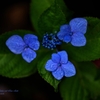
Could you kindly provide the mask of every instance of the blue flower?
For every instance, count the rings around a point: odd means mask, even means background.
[[[50,33],[52,34],[45,34],[43,37],[42,46],[44,46],[46,48],[53,50],[55,48],[56,48],[57,45],[61,45],[62,42],[60,42],[62,41],[58,39],[56,35],[57,34]]]
[[[83,18],[76,18],[72,19],[69,23],[69,25],[67,24],[62,25],[60,28],[60,30],[57,35],[59,39],[67,43],[70,42],[72,42],[70,43],[74,46],[79,46],[77,47],[82,46],[84,46],[86,43],[86,39],[84,35],[86,33],[87,27],[87,20]]]
[[[6,42],[7,47],[11,50],[9,51],[11,51],[15,54],[22,54],[23,59],[27,62],[29,63],[36,58],[36,54],[35,50],[38,50],[40,45],[39,41],[38,40],[37,36],[36,36],[32,34],[26,34],[23,39],[18,35],[14,35],[9,38]]]
[[[45,66],[45,69],[48,71],[52,72],[52,75],[58,80],[62,79],[64,77],[62,76],[69,77],[73,76],[77,73],[76,72],[74,65],[69,61],[68,60],[68,55],[66,51],[59,51],[58,53],[54,53],[52,54],[52,58],[49,60],[47,62]]]

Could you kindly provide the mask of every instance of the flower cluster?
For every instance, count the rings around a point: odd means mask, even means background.
[[[45,34],[43,37],[42,46],[44,46],[46,48],[53,50],[55,48],[56,48],[57,45],[61,45],[62,42],[57,38],[56,34],[50,33],[52,34]]]
[[[86,33],[87,27],[87,20],[83,18],[73,18],[69,23],[69,24],[62,25],[60,28],[60,31],[56,34],[52,34],[54,33],[48,34],[48,33],[43,36],[42,45],[43,46],[46,48],[53,50],[57,45],[61,45],[63,41],[64,42],[69,43],[69,42],[74,46],[79,46],[77,47],[84,46],[86,43],[86,39],[84,35]],[[14,35],[9,38],[6,42],[7,47],[14,53],[17,54],[22,54],[23,59],[27,62],[29,63],[35,59],[36,57],[36,53],[35,51],[39,49],[40,45],[39,40],[38,42],[38,37],[32,34],[26,34],[23,39],[18,35]],[[51,59],[50,59],[46,62],[45,69],[48,71],[52,72],[52,75],[58,80],[62,79],[64,77],[62,76],[69,77],[73,76],[77,73],[76,72],[74,65],[68,60],[68,56],[67,52],[63,50],[64,51],[58,51],[57,53],[53,53]]]

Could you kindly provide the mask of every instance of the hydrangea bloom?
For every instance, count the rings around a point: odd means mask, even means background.
[[[36,54],[35,50],[38,50],[40,45],[39,41],[38,40],[37,36],[36,36],[32,34],[26,34],[23,39],[18,35],[14,35],[9,38],[6,42],[7,47],[11,50],[9,51],[11,51],[16,54],[22,54],[23,59],[29,63],[36,58]]]
[[[69,61],[68,60],[68,56],[66,51],[59,51],[58,53],[54,53],[52,54],[52,58],[49,60],[47,62],[45,66],[45,69],[48,71],[52,72],[52,75],[58,80],[62,79],[64,77],[62,76],[69,77],[73,76],[77,73],[76,72],[74,65]]]
[[[60,29],[60,30],[57,35],[59,39],[67,43],[70,42],[72,42],[70,43],[74,46],[84,46],[86,43],[86,39],[84,35],[86,33],[87,27],[87,20],[83,18],[76,18],[72,19],[69,23],[69,25],[67,24],[61,26]]]
[[[44,46],[44,47],[52,50],[57,47],[56,46],[56,45],[60,45],[62,42],[57,38],[56,34],[50,33],[52,34],[45,34],[43,37],[42,46]]]

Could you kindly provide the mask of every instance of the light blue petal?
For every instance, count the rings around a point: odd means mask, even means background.
[[[48,60],[45,66],[45,69],[49,71],[53,71],[57,69],[58,65],[58,64],[53,62],[52,60]]]
[[[55,63],[60,63],[60,61],[61,59],[59,54],[53,53],[52,56],[52,61]]]
[[[65,24],[60,27],[60,31],[65,32],[66,32],[67,36],[70,32],[71,34],[71,29],[70,25]]]
[[[85,46],[86,42],[86,38],[85,38],[84,34],[77,32],[78,33],[74,33],[72,36],[72,39],[71,44],[74,46],[80,47],[81,46]]]
[[[57,34],[57,37],[61,40],[63,40],[65,36],[71,34],[71,29],[69,25],[65,24],[66,25],[62,25],[60,28],[60,30]]]
[[[36,58],[36,54],[33,50],[29,48],[25,48],[23,52],[22,51],[22,56],[25,61],[29,63],[35,59]]]
[[[61,40],[63,40],[66,34],[66,32],[59,31],[57,34],[57,37]]]
[[[57,70],[53,71],[52,74],[57,80],[61,80],[63,78],[64,74],[63,69],[62,71],[61,67],[58,67]]]
[[[63,63],[67,63],[68,61],[68,55],[66,51],[59,51],[58,54],[60,55],[61,59],[61,61],[59,62]]]
[[[21,54],[24,49],[26,46],[22,38],[18,35],[14,35],[10,37],[6,42],[7,47],[11,50],[9,51],[11,51],[16,54]]]
[[[85,34],[87,29],[87,20],[83,18],[75,18],[71,20],[69,24],[71,27],[71,32],[80,32],[84,34]]]
[[[66,77],[70,77],[75,75],[76,73],[76,71],[74,66],[69,60],[67,64],[62,64],[62,68]]]
[[[27,34],[24,36],[24,40],[27,45],[34,50],[38,50],[40,46],[40,44],[38,40],[38,37],[32,34]]]
[[[63,41],[67,43],[71,41],[71,36],[70,35],[66,35],[63,40]]]

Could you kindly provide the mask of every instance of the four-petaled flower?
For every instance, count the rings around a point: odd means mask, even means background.
[[[69,77],[73,76],[77,73],[76,72],[74,65],[69,61],[68,60],[68,56],[66,51],[59,51],[58,53],[54,53],[52,54],[52,58],[49,60],[47,62],[45,66],[45,69],[48,71],[52,72],[52,75],[58,80],[62,79],[64,77],[62,76]]]
[[[84,46],[86,43],[86,39],[84,35],[86,33],[87,27],[87,20],[83,18],[76,18],[72,19],[69,23],[69,25],[67,24],[62,25],[60,28],[60,30],[57,35],[59,39],[67,43],[70,42],[72,42],[70,43],[74,46],[79,46],[77,47],[82,46]]]
[[[7,47],[14,53],[17,54],[22,54],[23,59],[27,62],[29,63],[36,58],[36,54],[35,50],[38,50],[40,45],[39,40],[38,42],[38,37],[32,34],[26,34],[23,39],[18,35],[14,35],[9,38],[6,42]]]

